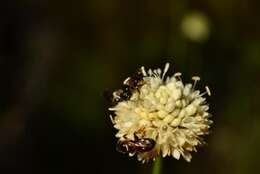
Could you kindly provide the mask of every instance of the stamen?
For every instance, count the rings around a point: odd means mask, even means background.
[[[173,75],[176,77],[178,77],[182,75],[182,73],[178,72]]]
[[[155,77],[159,77],[159,75],[156,68],[155,70],[154,68],[153,72]]]
[[[202,93],[198,96],[201,97],[203,96],[208,93],[206,91]]]
[[[211,97],[211,92],[208,86],[205,86],[206,91],[209,97],[210,95]]]
[[[211,93],[208,87],[207,85],[205,88],[207,90],[199,95],[200,97],[206,94],[208,94],[208,96],[211,96]]]
[[[168,70],[170,66],[170,63],[167,62],[165,65],[164,71],[163,72],[162,79],[164,79],[164,77]]]
[[[130,158],[131,157],[135,155],[135,153],[129,153]]]
[[[193,85],[192,90],[194,90],[197,83],[198,80],[199,82],[200,78],[199,76],[194,76],[193,75],[192,80],[194,80],[194,84]]]
[[[123,81],[124,86],[125,85],[128,85],[128,81],[132,78],[128,77]]]
[[[161,76],[161,69],[159,67],[157,70],[158,75]]]
[[[127,145],[122,145],[127,149],[125,150],[129,151],[129,149]]]
[[[109,115],[110,119],[113,124],[115,124],[115,122],[112,115]]]
[[[178,80],[182,81],[181,77],[182,73],[178,72],[174,74],[174,78],[175,76]]]
[[[114,108],[108,108],[109,111],[116,111],[118,109]]]
[[[153,74],[152,70],[150,68],[148,71],[149,76],[152,76]]]
[[[194,76],[193,75],[192,80],[197,81],[201,80],[200,79],[200,77],[198,76]]]
[[[141,71],[143,75],[143,76],[147,76],[147,74],[145,70],[145,67],[143,66],[141,67]]]

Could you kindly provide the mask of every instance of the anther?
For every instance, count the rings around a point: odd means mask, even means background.
[[[170,65],[171,64],[167,62],[165,65],[164,71],[163,72],[162,79],[164,79],[164,77],[168,70]]]
[[[208,86],[205,86],[206,91],[209,97],[210,95],[211,97],[211,92]]]
[[[178,80],[182,81],[181,77],[182,73],[178,72],[174,74],[174,78],[175,76]]]
[[[199,76],[193,76],[192,79],[193,81],[194,79],[194,83],[192,89],[194,90],[197,83],[198,80],[199,82],[200,78]]]
[[[145,67],[143,66],[141,67],[141,71],[143,75],[143,76],[147,76],[147,74],[145,70]]]
[[[128,85],[130,83],[128,83],[131,78],[129,77],[127,77],[123,82],[124,85]]]
[[[150,69],[149,68],[148,73],[151,77],[153,74],[152,70]]]
[[[200,77],[198,76],[194,76],[193,75],[192,80],[197,81],[201,80],[200,79]]]

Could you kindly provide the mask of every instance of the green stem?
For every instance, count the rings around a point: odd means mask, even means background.
[[[159,155],[159,157],[157,157],[153,165],[152,174],[160,174],[162,169],[162,159]]]

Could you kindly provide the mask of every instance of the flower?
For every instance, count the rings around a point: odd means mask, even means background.
[[[131,97],[128,99],[119,101],[115,106],[108,109],[114,112],[114,116],[111,116],[112,123],[117,130],[116,137],[121,141],[128,141],[135,142],[137,138],[141,139],[143,138],[155,140],[155,145],[153,149],[146,152],[136,152],[138,160],[145,162],[155,158],[160,155],[164,157],[171,156],[179,160],[181,156],[187,161],[190,162],[192,157],[191,152],[196,151],[198,146],[204,143],[203,138],[204,135],[208,134],[210,126],[213,122],[209,119],[210,115],[208,112],[209,107],[204,96],[206,94],[211,95],[208,87],[206,86],[206,91],[203,93],[195,89],[196,83],[201,79],[197,76],[193,77],[194,83],[183,84],[181,77],[181,73],[176,73],[170,77],[165,76],[169,68],[169,63],[166,63],[164,70],[158,69],[145,71],[144,67],[141,68],[142,75],[142,82],[136,90],[132,90]],[[129,153],[130,157],[136,153]],[[132,78],[127,78],[124,83]]]

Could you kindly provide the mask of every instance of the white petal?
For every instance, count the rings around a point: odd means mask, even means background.
[[[176,149],[174,149],[172,153],[173,157],[178,160],[180,159],[180,152]]]

